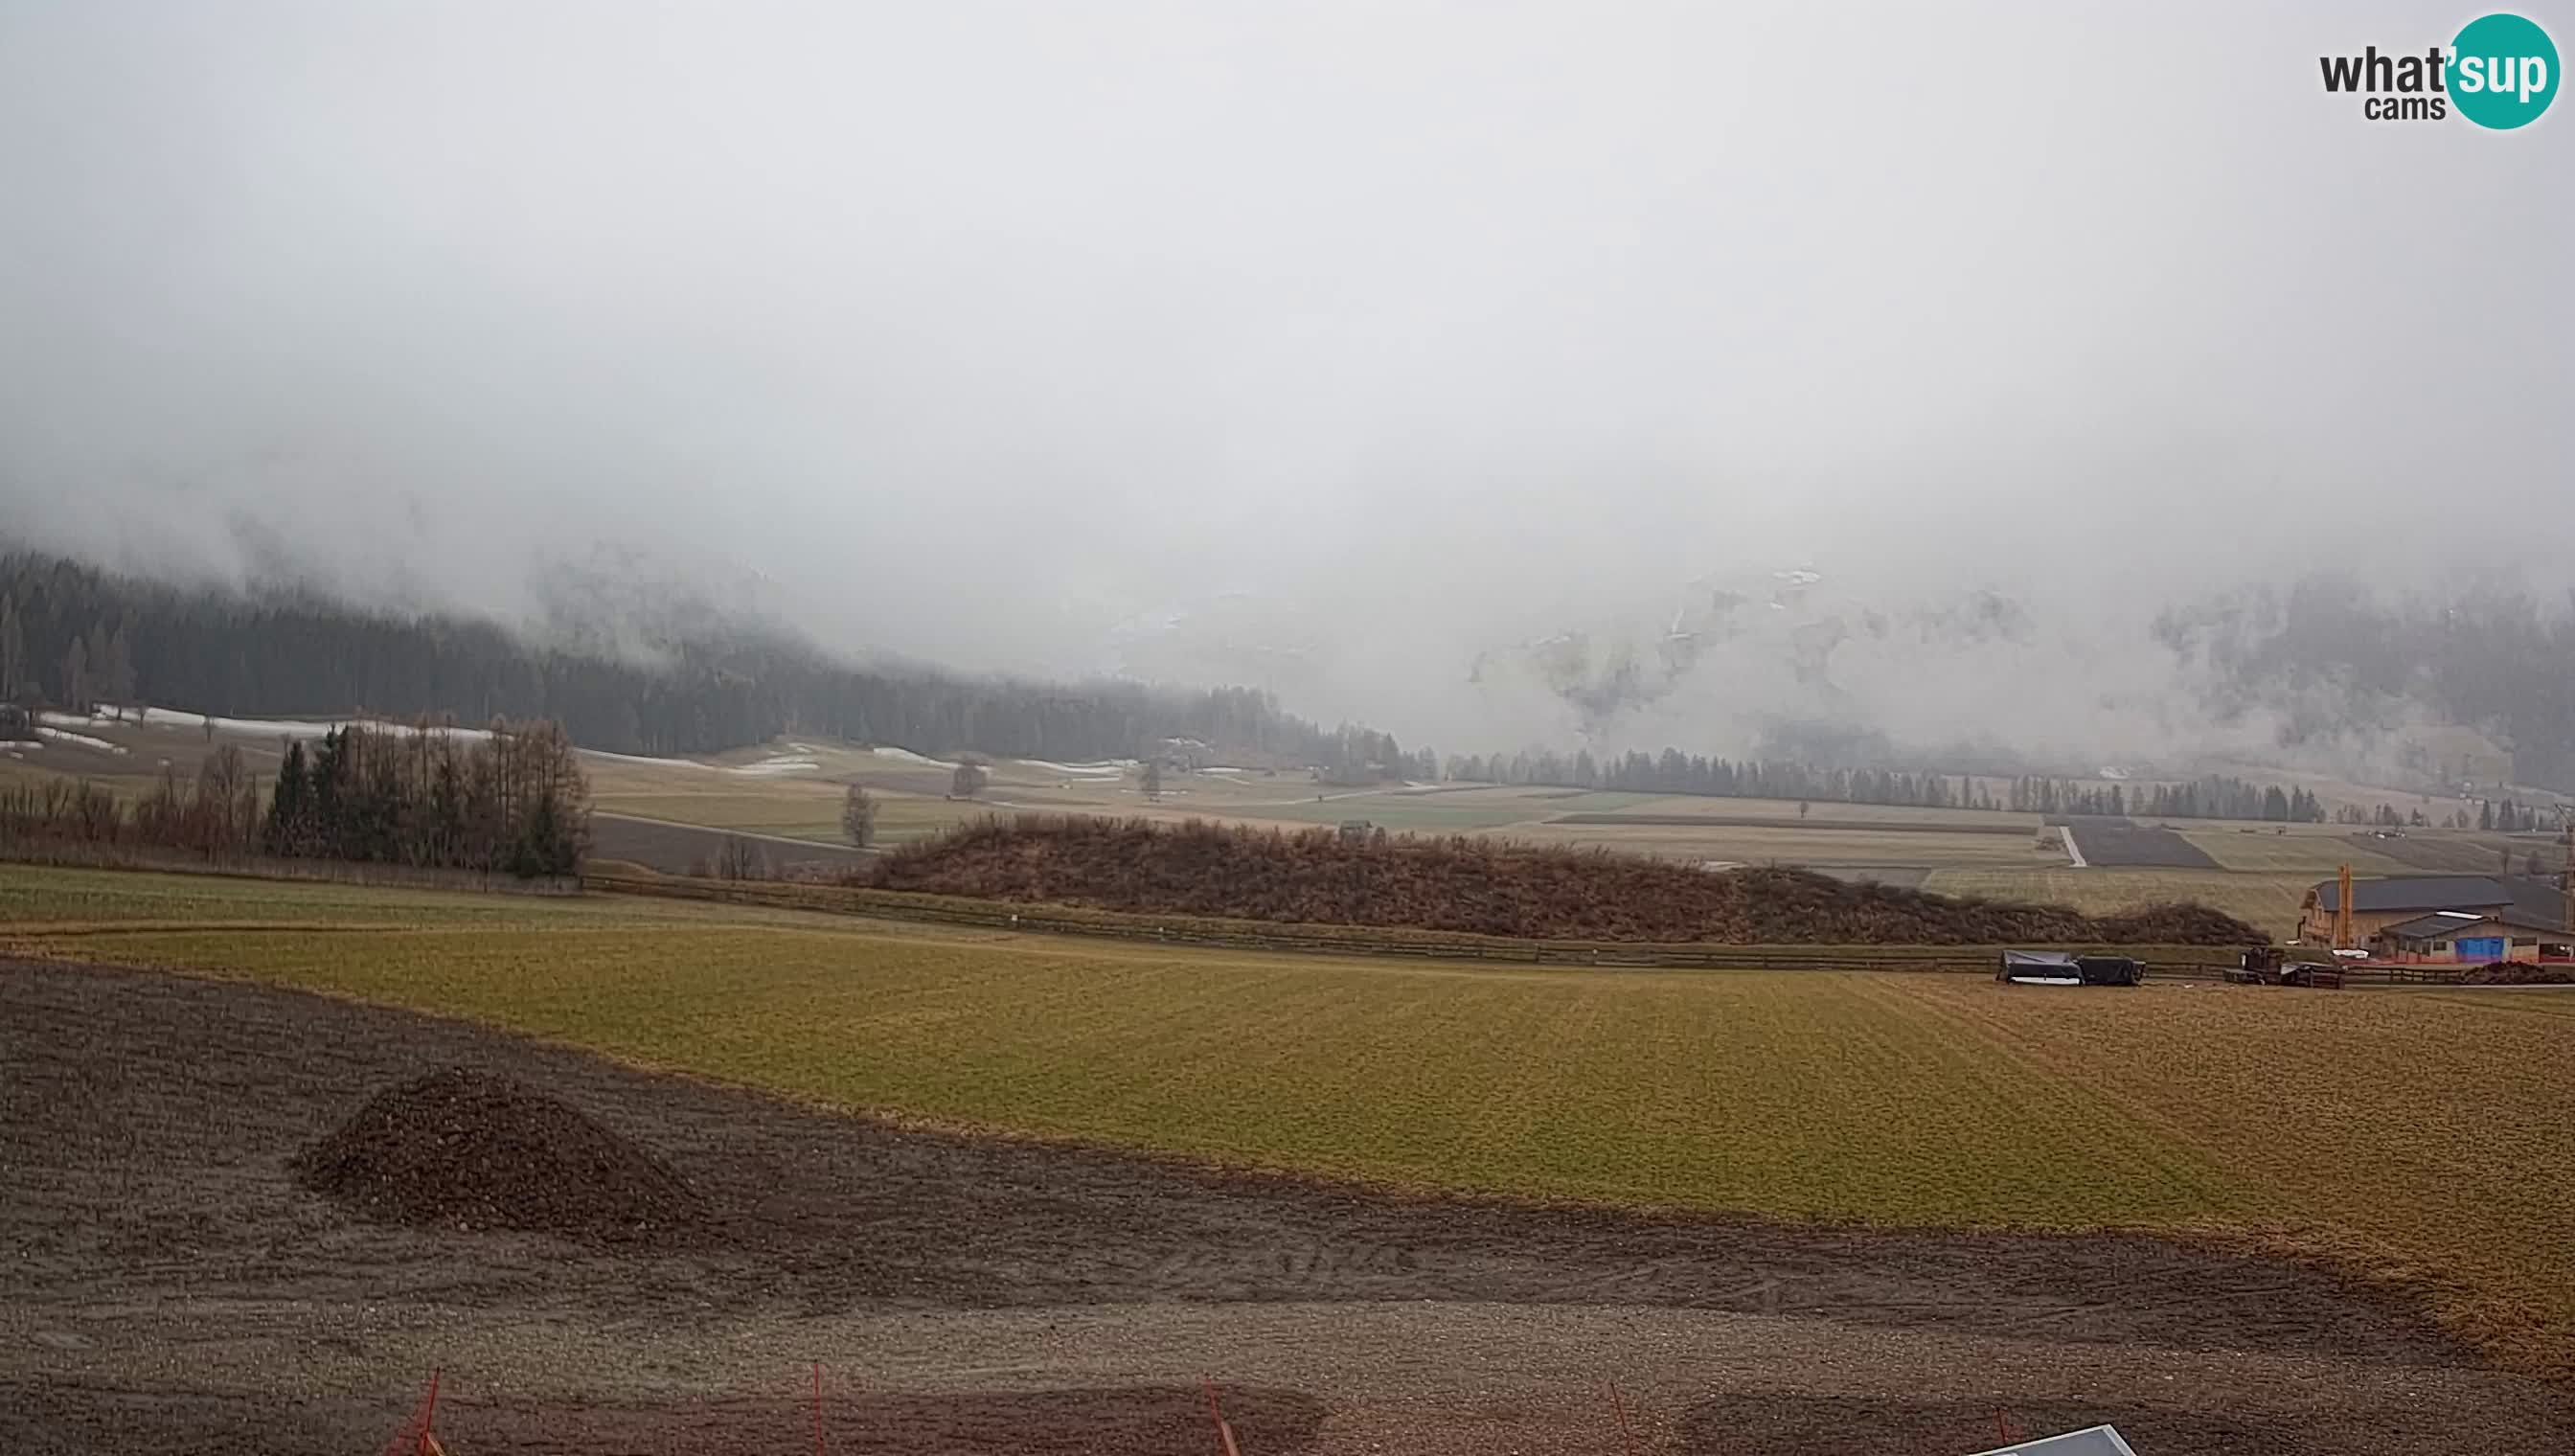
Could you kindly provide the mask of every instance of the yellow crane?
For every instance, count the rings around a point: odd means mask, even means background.
[[[2338,902],[2333,945],[2339,950],[2352,948],[2353,907],[2353,875],[2351,866],[2346,862],[2338,867]]]

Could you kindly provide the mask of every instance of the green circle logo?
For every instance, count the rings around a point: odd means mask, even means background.
[[[2457,110],[2471,122],[2490,129],[2515,129],[2536,120],[2548,107],[2559,86],[2559,54],[2547,33],[2537,23],[2518,15],[2497,12],[2470,22],[2455,38],[2448,71],[2448,88]]]

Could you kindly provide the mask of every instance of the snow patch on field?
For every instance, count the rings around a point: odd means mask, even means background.
[[[692,758],[633,754],[597,749],[581,749],[581,755],[586,759],[646,766],[691,769],[709,772],[761,777],[821,770],[820,761],[802,754],[775,754],[748,764],[732,765],[708,762]]]
[[[692,759],[636,754],[582,747],[579,751],[581,757],[588,759],[651,766],[694,768],[715,771],[721,766]]]
[[[355,727],[400,737],[425,731],[467,740],[484,740],[491,736],[489,729],[437,725],[424,729],[415,725],[375,719],[290,720],[240,719],[149,707],[138,710],[129,708],[105,709],[83,720],[69,715],[44,714],[44,718],[91,727],[132,726],[138,719],[144,728],[203,730],[210,723],[216,732],[234,735],[318,739],[334,729]]]
[[[815,744],[792,740],[784,744],[788,750],[752,762],[735,765],[709,762],[695,758],[632,754],[595,749],[582,749],[583,756],[595,760],[658,767],[683,768],[758,777],[768,777],[821,771],[824,766],[816,755],[823,750]],[[882,746],[864,750],[877,758],[953,771],[958,764],[898,747]]]
[[[99,751],[116,754],[125,754],[129,749],[107,740],[53,727],[38,727],[36,730],[39,736]],[[59,716],[47,714],[48,719]]]
[[[1136,759],[1099,760],[1079,763],[1068,763],[1035,759],[1016,760],[1033,768],[1066,775],[1112,776],[1122,774],[1138,766]]]
[[[878,746],[868,750],[872,755],[896,761],[944,769],[954,769],[958,764],[900,747]]]

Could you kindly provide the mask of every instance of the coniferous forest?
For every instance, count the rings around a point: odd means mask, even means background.
[[[484,620],[376,612],[295,589],[238,593],[142,581],[41,552],[0,554],[0,702],[68,708],[137,703],[231,717],[375,717],[395,721],[555,721],[579,746],[654,755],[719,752],[799,732],[922,749],[1063,760],[1166,755],[1309,767],[1334,784],[1440,778],[1653,792],[2095,814],[2322,821],[2325,808],[2304,790],[2214,776],[2181,782],[2122,784],[2035,776],[2012,779],[1682,753],[1566,754],[1546,749],[1445,758],[1353,725],[1328,729],[1285,712],[1269,693],[1245,688],[1172,689],[1122,682],[1055,684],[959,675],[917,665],[854,665],[781,628],[723,626],[659,646],[650,658],[548,645]],[[2495,640],[2547,660],[2575,641],[2498,632]],[[2444,662],[2472,656],[2482,637],[2452,642]],[[2531,746],[2552,740],[2545,731],[2522,741],[2527,762],[2552,762]],[[2424,823],[2383,806],[2369,822]]]
[[[853,666],[781,631],[737,628],[671,646],[652,662],[544,648],[487,621],[379,614],[295,591],[250,594],[178,589],[100,571],[60,557],[22,552],[0,556],[0,699],[73,708],[133,702],[223,716],[336,716],[362,713],[399,721],[428,716],[463,722],[554,719],[584,747],[652,754],[717,752],[799,732],[938,750],[969,748],[1006,756],[1079,759],[1134,755],[1163,739],[1191,739],[1234,753],[1299,763],[1394,759],[1400,752],[1383,734],[1329,732],[1282,711],[1270,695],[1250,689],[1168,690],[1123,683],[1043,684],[953,675],[926,668]]]

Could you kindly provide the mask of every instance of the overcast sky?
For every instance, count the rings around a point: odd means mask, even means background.
[[[2363,120],[2357,99],[2322,93],[2317,55],[2439,44],[2477,11],[2431,6],[1830,6],[1061,4],[0,3],[0,528],[123,563],[242,573],[277,555],[323,565],[351,592],[521,614],[532,556],[624,550],[771,605],[831,644],[1025,672],[1138,671],[1270,681],[1296,707],[1479,748],[1563,730],[1468,665],[1554,631],[1660,630],[1706,589],[1805,567],[1847,602],[1938,604],[1985,586],[2033,603],[2036,629],[1926,684],[1911,653],[1837,666],[1836,703],[1923,732],[1961,730],[2010,683],[2082,732],[2131,661],[2096,649],[2168,597],[2339,562],[2422,580],[2513,562],[2549,584],[2575,549],[2569,107],[2520,132]],[[1791,707],[1815,684],[1745,671],[1664,705],[1677,723]],[[2575,12],[2532,11],[2571,54]]]

